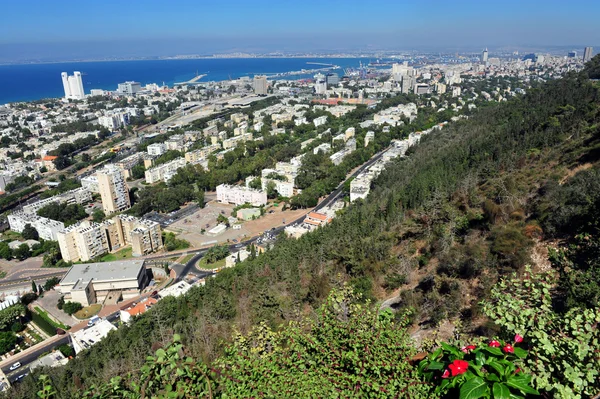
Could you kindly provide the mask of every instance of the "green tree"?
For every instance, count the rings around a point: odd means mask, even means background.
[[[57,277],[52,277],[45,282],[43,287],[45,291],[48,291],[54,288],[60,281],[61,280]]]
[[[0,311],[0,330],[4,330],[10,327],[14,322],[18,320],[25,315],[26,311],[26,307],[20,303],[16,304],[8,307]]]
[[[95,209],[92,215],[93,219],[93,221],[97,223],[101,223],[105,218],[105,213],[100,209]]]
[[[37,231],[34,227],[29,224],[26,224],[21,234],[25,239],[29,240],[29,239],[33,240],[37,240],[39,239],[39,235]]]
[[[31,283],[32,287],[32,291],[35,293],[39,292],[38,291],[38,287],[34,280],[32,280]]]
[[[0,242],[0,257],[2,257],[4,259],[8,260],[12,259],[13,255],[12,251],[7,242]]]
[[[0,332],[0,354],[4,354],[8,352],[14,348],[16,344],[17,340],[17,338],[14,332],[10,331],[2,331],[4,332]]]
[[[31,255],[30,247],[27,244],[23,243],[13,251],[13,255],[18,259],[22,261],[30,257]]]
[[[70,302],[65,302],[63,306],[62,305],[62,310],[66,313],[70,315],[72,315],[77,312],[83,308],[82,304],[77,302],[72,302],[68,301]]]

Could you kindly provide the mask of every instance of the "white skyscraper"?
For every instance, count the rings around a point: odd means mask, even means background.
[[[584,52],[583,58],[583,62],[587,62],[592,59],[593,55],[593,47],[585,47]]]
[[[488,50],[487,48],[482,52],[481,61],[482,63],[487,64],[488,60]]]
[[[66,72],[61,73],[62,81],[66,99],[75,99],[79,100],[85,97],[81,75],[81,72],[75,71],[73,76],[69,76]]]

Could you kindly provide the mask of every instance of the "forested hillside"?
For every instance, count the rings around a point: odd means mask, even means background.
[[[584,73],[547,83],[519,98],[483,109],[468,120],[454,123],[428,137],[379,176],[368,199],[348,206],[330,225],[297,240],[282,238],[271,251],[222,272],[202,288],[193,289],[184,298],[166,298],[130,326],[123,327],[61,369],[45,370],[58,398],[80,397],[82,390],[139,369],[153,349],[170,345],[174,333],[180,334],[187,355],[211,365],[187,370],[200,388],[188,397],[208,396],[204,381],[215,381],[213,397],[300,397],[304,391],[308,397],[350,396],[349,387],[363,387],[375,379],[384,389],[354,391],[358,396],[383,397],[434,397],[407,361],[418,349],[408,341],[407,332],[435,330],[442,321],[459,322],[466,337],[523,334],[537,360],[520,365],[534,376],[534,385],[551,397],[590,397],[600,390],[595,374],[572,367],[567,377],[540,369],[540,358],[550,355],[534,345],[547,345],[530,330],[557,326],[562,319],[570,320],[570,309],[586,309],[585,330],[592,349],[571,362],[600,366],[597,325],[600,276],[598,225],[600,200],[600,107],[598,90]],[[509,300],[501,294],[515,286],[514,301],[522,300],[515,315],[532,305],[533,299],[514,282],[497,284],[499,280],[522,276],[528,263],[534,276],[554,266],[559,280],[538,283],[549,324],[507,320],[497,306]],[[396,324],[387,316],[374,316],[357,311],[339,313],[346,300],[338,300],[336,312],[316,311],[334,288],[341,291],[346,284],[363,301],[395,298]],[[10,393],[11,398],[33,398],[38,387],[30,379]],[[361,343],[370,342],[382,357],[374,359],[352,345],[352,335]],[[286,374],[295,376],[288,395],[279,384]],[[301,358],[309,354],[302,366],[286,362],[292,355]],[[398,343],[397,360],[382,348]],[[570,340],[553,356],[568,356],[562,352],[575,347]],[[331,358],[314,356],[320,350],[332,350]],[[331,362],[338,358],[348,362],[337,369]],[[412,381],[409,385],[390,385],[390,380]],[[571,330],[560,339],[579,336]],[[263,335],[280,334],[273,342]],[[408,330],[401,327],[408,313]],[[231,346],[234,330],[240,334]],[[261,322],[261,329],[247,336]],[[353,356],[366,359],[355,363]],[[292,321],[300,324],[285,328]]]

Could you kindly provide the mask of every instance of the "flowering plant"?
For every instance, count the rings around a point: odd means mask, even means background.
[[[505,342],[495,339],[481,345],[468,345],[461,348],[441,342],[441,347],[420,362],[418,370],[425,380],[436,385],[435,392],[443,396],[464,399],[490,398],[497,399],[509,399],[524,398],[528,395],[540,395],[531,385],[532,376],[523,372],[519,366],[522,360],[526,358],[528,353],[525,349],[515,346],[523,342],[523,337],[517,333],[512,342]]]

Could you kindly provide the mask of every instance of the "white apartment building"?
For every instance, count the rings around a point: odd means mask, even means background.
[[[161,181],[169,182],[167,181],[176,173],[178,169],[186,165],[186,159],[182,157],[173,160],[164,164],[159,165],[149,169],[145,171],[145,179],[147,183],[152,184]]]
[[[327,143],[323,143],[313,149],[313,152],[314,154],[318,154],[320,152],[327,154],[331,152],[331,144]]]
[[[246,203],[252,204],[254,206],[259,206],[267,204],[267,197],[266,192],[262,190],[258,190],[242,186],[235,186],[222,184],[216,187],[217,195],[217,200],[222,203],[228,203],[238,205],[242,205]]]
[[[328,116],[324,115],[314,119],[313,122],[314,126],[317,127],[323,125],[327,123],[327,117]]]
[[[147,146],[147,153],[152,156],[159,156],[165,153],[166,151],[166,147],[164,143],[155,143]]]
[[[48,198],[29,204],[23,206],[22,211],[25,213],[35,215],[38,210],[52,203],[65,203],[69,205],[72,204],[83,204],[92,201],[92,195],[90,191],[85,188],[81,187],[52,197]]]
[[[97,176],[94,174],[81,178],[81,180],[80,180],[82,187],[86,189],[92,193],[99,193],[99,189],[98,180]]]
[[[85,95],[82,81],[81,72],[75,70],[74,75],[70,76],[65,72],[61,72],[62,81],[65,94],[65,99],[70,99],[81,100],[85,98]]]
[[[64,229],[64,224],[61,222],[38,216],[34,214],[30,214],[20,211],[22,212],[15,212],[7,216],[9,224],[11,230],[19,233],[23,232],[24,228],[28,224],[35,228],[39,235],[39,237],[45,240],[57,240],[58,232]]]

